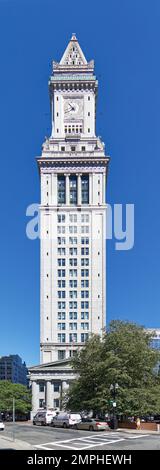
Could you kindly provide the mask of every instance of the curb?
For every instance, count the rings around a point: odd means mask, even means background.
[[[0,439],[5,440],[10,442],[14,445],[16,445],[16,444],[20,446],[25,447],[26,450],[27,448],[31,450],[34,450],[35,449],[34,446],[33,446],[29,443],[28,442],[17,439],[14,439],[8,436],[2,435],[4,436],[0,436]]]
[[[125,428],[117,428],[117,432],[121,432],[132,433],[139,435],[137,434],[151,434],[160,435],[160,432],[158,431],[154,431],[142,429],[138,430]]]

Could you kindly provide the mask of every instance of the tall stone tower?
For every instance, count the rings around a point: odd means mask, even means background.
[[[104,144],[96,134],[95,126],[96,122],[96,100],[98,83],[94,74],[94,61],[87,62],[74,33],[59,63],[53,61],[53,72],[49,81],[52,128],[51,137],[44,142],[42,149],[42,155],[37,159],[40,173],[41,189],[40,219],[41,223],[41,269],[40,282],[41,298],[40,305],[41,313],[40,318],[41,330],[40,334],[41,364],[62,360],[72,357],[77,349],[82,347],[91,333],[96,333],[102,335],[106,320],[106,179],[109,157],[105,156]]]

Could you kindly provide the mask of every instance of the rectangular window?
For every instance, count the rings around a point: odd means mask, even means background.
[[[82,258],[81,261],[81,266],[89,266],[89,258]]]
[[[69,226],[69,233],[73,234],[77,233],[77,226],[71,226],[73,225]]]
[[[81,291],[81,298],[89,298],[89,291]]]
[[[66,303],[64,302],[58,302],[58,308],[59,310],[67,308],[66,307]]]
[[[76,355],[77,351],[75,350],[69,350],[69,357],[74,357]]]
[[[73,256],[76,256],[77,254],[77,248],[69,248],[69,254]]]
[[[44,382],[40,382],[39,385],[39,392],[44,392],[45,388],[45,386]]]
[[[81,222],[84,223],[88,223],[89,221],[89,214],[81,214]]]
[[[72,330],[77,330],[77,323],[69,323],[69,329]]]
[[[53,405],[54,409],[59,408],[59,403],[60,405],[59,400],[60,399],[54,399],[53,401]]]
[[[64,298],[65,298],[65,293],[66,295],[65,291],[58,291],[58,297],[59,299]]]
[[[84,277],[88,277],[89,275],[89,270],[87,269],[82,269],[81,272],[81,276]]]
[[[81,248],[81,254],[82,256],[87,255],[88,257],[89,253],[89,248],[88,247],[86,248]]]
[[[39,408],[43,408],[44,404],[44,399],[39,399]]]
[[[81,180],[81,190],[82,204],[88,204],[89,202],[89,175],[82,175]]]
[[[73,244],[71,245],[76,244],[77,244],[77,237],[69,237],[69,244]]]
[[[65,343],[65,334],[63,333],[58,333],[58,342],[61,343]]]
[[[76,333],[73,333],[69,334],[69,342],[71,342],[76,343],[77,341],[77,334]]]
[[[65,151],[65,147],[63,145],[61,148],[61,151]]]
[[[70,194],[70,204],[75,205],[77,204],[77,176],[75,175],[73,175],[69,177]]]
[[[77,258],[70,258],[69,261],[69,265],[72,266],[77,266]]]
[[[81,304],[81,309],[84,310],[88,310],[89,308],[89,302],[87,301],[82,301]]]
[[[77,286],[77,280],[69,280],[69,287],[72,288],[76,288]]]
[[[72,277],[77,277],[77,270],[75,269],[70,269],[69,272],[69,276]]]
[[[63,269],[58,269],[58,277],[65,277],[66,271]]]
[[[81,342],[83,342],[87,341],[89,336],[88,333],[82,333],[81,336]]]
[[[65,176],[63,175],[58,175],[57,180],[58,196],[58,204],[65,204],[66,200],[66,195],[65,180]]]
[[[76,299],[77,297],[77,291],[71,290],[73,291],[69,291],[69,297],[73,299]]]
[[[72,320],[77,320],[77,312],[73,311],[74,312],[69,312],[69,319]]]
[[[89,280],[87,279],[88,280],[84,279],[86,280],[82,279],[81,282],[81,286],[82,288],[87,287],[89,287]]]
[[[82,310],[81,315],[81,319],[86,320],[90,319],[89,318],[89,312],[83,312]]]
[[[65,330],[65,323],[58,323],[58,330]]]
[[[57,233],[60,234],[64,234],[65,232],[65,226],[58,226],[57,229]]]
[[[58,360],[62,360],[65,359],[66,355],[66,354],[65,350],[58,350]]]
[[[65,255],[66,253],[66,252],[65,248],[58,248],[58,255]]]
[[[58,288],[65,288],[65,280],[58,280]]]
[[[59,383],[55,383],[53,384],[54,392],[59,392],[60,390],[60,384]]]
[[[69,303],[69,309],[77,309],[77,302],[71,301]]]
[[[59,258],[58,261],[58,266],[65,266],[65,258]]]
[[[65,237],[58,237],[58,245],[63,245],[67,242],[66,241]]]
[[[89,330],[89,323],[83,322],[81,324],[81,329],[85,330]]]
[[[65,214],[57,214],[57,222],[60,223],[65,222]]]
[[[89,233],[89,226],[84,225],[84,227],[82,224],[81,229],[81,233],[84,234]]]
[[[81,240],[81,244],[84,245],[88,245],[89,243],[89,238],[87,237],[82,237]]]
[[[69,221],[72,223],[77,222],[77,214],[70,214],[69,217]]]
[[[65,320],[66,319],[66,315],[65,312],[58,312],[58,320]]]

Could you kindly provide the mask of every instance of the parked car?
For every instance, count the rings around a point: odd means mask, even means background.
[[[41,411],[37,412],[33,419],[33,425],[49,425],[51,422],[53,418],[56,414],[56,411],[46,410]]]
[[[5,426],[2,420],[0,418],[0,431],[3,431],[5,427]]]
[[[61,427],[66,428],[73,427],[81,421],[81,415],[78,413],[70,413],[60,412],[54,417],[53,418],[51,424],[51,426],[56,427]]]
[[[87,418],[82,418],[81,422],[75,424],[73,428],[81,430],[80,429],[92,431],[107,430],[109,429],[108,423],[97,419]]]

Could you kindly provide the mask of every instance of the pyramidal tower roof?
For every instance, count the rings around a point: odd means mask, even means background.
[[[63,72],[68,73],[70,70],[72,73],[77,72],[93,72],[94,66],[94,61],[87,62],[87,61],[81,48],[78,41],[75,33],[73,33],[71,39],[68,44],[59,63],[53,61],[53,69],[54,73],[59,72]]]
[[[75,33],[73,33],[70,41],[61,59],[60,64],[63,65],[86,65],[87,63],[86,59],[84,55],[76,37]]]

